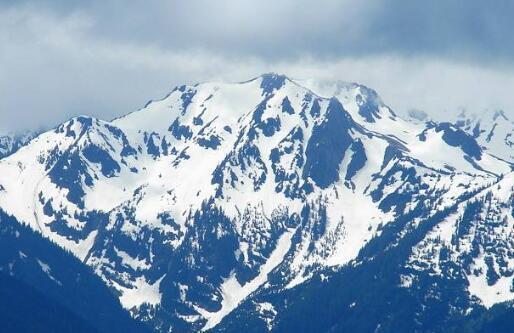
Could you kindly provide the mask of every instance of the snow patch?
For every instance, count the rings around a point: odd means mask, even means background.
[[[128,310],[139,307],[143,304],[156,305],[161,302],[162,295],[159,290],[160,284],[164,276],[163,276],[152,284],[148,283],[145,277],[138,277],[134,283],[132,288],[128,288],[122,287],[118,285],[117,289],[121,291],[120,301],[123,307]]]

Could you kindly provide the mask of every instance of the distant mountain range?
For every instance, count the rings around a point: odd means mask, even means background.
[[[111,321],[99,322],[81,296],[64,301],[60,295],[93,289],[73,274],[86,274],[98,293],[88,305],[103,304],[105,313],[118,313],[114,296],[134,318],[159,332],[266,332],[492,332],[507,332],[513,321],[511,302],[514,298],[513,123],[504,111],[478,117],[461,114],[457,120],[436,123],[417,111],[405,118],[398,116],[373,89],[354,83],[297,81],[271,72],[242,83],[216,82],[177,87],[162,100],[151,101],[142,109],[110,122],[80,115],[49,131],[21,139],[4,137],[0,142],[0,208],[5,211],[0,226],[14,231],[17,223],[30,240],[23,242],[11,237],[10,253],[1,269],[45,298],[50,298],[71,313],[69,326],[112,331]],[[39,242],[54,244],[51,251],[62,253],[40,257]],[[27,271],[8,268],[15,256],[17,263],[31,262]],[[57,272],[66,268],[69,274],[66,287]],[[88,272],[95,272],[102,286]],[[126,327],[137,324],[126,319]]]
[[[6,157],[16,152],[20,148],[26,144],[33,138],[43,131],[36,131],[34,132],[26,131],[21,133],[16,133],[0,134],[0,158]]]

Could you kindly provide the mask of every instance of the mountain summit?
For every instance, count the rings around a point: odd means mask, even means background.
[[[514,269],[512,236],[514,225],[512,155],[483,145],[482,136],[474,136],[463,123],[411,122],[396,115],[372,89],[358,84],[303,85],[282,75],[266,74],[242,83],[213,82],[177,87],[162,100],[149,102],[144,108],[110,122],[83,116],[71,119],[52,130],[41,134],[13,154],[0,160],[0,207],[74,255],[94,270],[119,298],[124,309],[161,332],[212,331],[342,331],[353,326],[353,332],[443,331],[472,313],[477,318],[493,305],[514,299],[513,278]]]

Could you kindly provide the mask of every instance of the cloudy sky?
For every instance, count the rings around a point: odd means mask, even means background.
[[[178,84],[215,80],[242,81],[269,71],[283,73],[293,78],[337,79],[362,83],[376,89],[387,104],[400,113],[413,108],[421,109],[437,117],[446,117],[462,106],[478,113],[484,109],[502,108],[514,117],[514,22],[511,18],[514,8],[514,1],[448,0],[435,1],[383,0],[370,1],[231,0],[149,1],[93,0],[89,1],[59,0],[16,1],[0,0],[0,130],[11,131],[42,126],[49,127],[80,113],[107,119],[138,109],[148,100],[161,97]]]

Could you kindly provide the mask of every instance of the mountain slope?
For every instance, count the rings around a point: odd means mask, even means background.
[[[0,321],[2,324],[2,329],[7,332],[97,332],[97,330],[80,317],[54,301],[48,298],[28,285],[6,274],[0,273]]]
[[[67,332],[114,332],[135,331],[142,332],[149,331],[144,325],[134,322],[122,308],[116,298],[93,272],[74,257],[15,220],[0,210],[0,271],[2,282],[1,292],[4,296],[0,304],[3,308],[2,315],[2,328],[6,329],[12,325],[12,331]]]
[[[350,295],[360,292],[360,300],[369,302],[370,292],[389,287],[387,296],[400,292],[406,304],[432,292],[427,281],[443,285],[444,302],[419,302],[424,311],[398,322],[415,329],[417,321],[445,327],[446,318],[431,321],[441,304],[463,314],[514,298],[506,288],[510,275],[510,244],[507,236],[511,230],[512,160],[481,144],[467,129],[452,123],[413,123],[398,117],[372,89],[356,84],[303,85],[279,74],[266,74],[243,83],[209,83],[177,87],[164,99],[148,103],[144,108],[109,122],[82,116],[70,120],[36,138],[14,154],[0,161],[0,207],[69,251],[92,268],[119,297],[122,305],[136,317],[161,331],[238,330],[239,324],[252,323],[252,328],[288,331],[301,308],[310,308],[302,299],[315,299],[318,288],[335,295],[333,303],[346,308],[355,302]],[[388,311],[360,324],[364,330],[386,325]],[[336,322],[334,317],[318,330],[339,329],[356,322]],[[460,303],[448,303],[456,284]],[[367,272],[385,276],[383,284],[377,284]],[[417,283],[421,283],[415,296],[406,295]],[[447,277],[459,271],[458,283]],[[387,308],[388,297],[383,297],[381,309]]]
[[[508,279],[512,284],[512,265],[500,262],[509,258],[511,234],[505,232],[506,228],[512,229],[512,180],[503,179],[499,182],[484,188],[472,196],[468,195],[457,198],[456,204],[430,215],[426,209],[418,209],[411,215],[388,225],[380,236],[368,243],[360,253],[356,263],[337,271],[327,271],[319,278],[279,295],[273,290],[261,293],[243,305],[222,323],[218,330],[226,332],[246,331],[259,332],[266,329],[266,320],[270,318],[270,312],[262,312],[262,320],[249,313],[258,312],[259,304],[273,305],[271,315],[274,332],[310,332],[314,331],[339,332],[480,332],[483,318],[488,318],[490,332],[505,326],[496,316],[503,311],[489,311],[481,305],[492,306],[488,301],[501,302],[512,298],[509,288],[501,289],[504,284],[498,281]],[[489,203],[502,197],[496,193],[499,187],[504,188],[503,193],[509,193],[505,202],[498,205],[509,210],[501,214],[490,212],[485,221],[478,218],[480,210],[495,207]],[[486,276],[492,278],[482,288],[474,289],[472,280]],[[475,262],[483,260],[484,252],[491,259],[487,268],[478,270]],[[412,222],[422,216],[420,225],[413,229]],[[512,307],[508,304],[497,305],[498,309]],[[483,231],[483,227],[500,229]],[[470,228],[470,224],[483,226]],[[482,294],[473,294],[478,289]],[[504,242],[498,237],[506,237]]]

